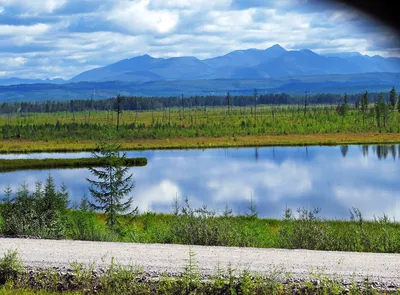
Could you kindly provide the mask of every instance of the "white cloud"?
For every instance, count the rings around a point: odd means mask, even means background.
[[[123,28],[128,32],[133,33],[168,33],[176,26],[179,20],[179,16],[176,12],[172,12],[167,10],[148,10],[149,0],[139,0],[137,1],[123,1],[114,7],[107,17],[110,20],[114,22]]]
[[[28,14],[51,13],[65,5],[67,2],[67,0],[0,0],[0,4],[4,5],[5,7],[9,6],[13,7],[21,7],[24,13]]]
[[[173,200],[177,196],[181,196],[181,191],[177,184],[167,179],[163,179],[157,184],[146,190],[140,191],[135,192],[134,203],[143,211],[149,210],[153,211],[154,205],[172,205]]]
[[[35,24],[37,25],[27,26],[3,25],[0,25],[0,35],[7,36],[17,36],[15,35],[31,36],[40,35],[45,33],[49,31],[50,27],[49,25],[45,24]]]
[[[58,76],[69,78],[85,70],[147,53],[156,57],[165,57],[193,55],[201,59],[218,56],[239,49],[253,48],[264,49],[277,43],[288,49],[308,48],[319,53],[328,53],[338,51],[358,51],[364,54],[398,55],[399,51],[388,40],[393,39],[393,34],[384,34],[374,26],[364,27],[357,18],[358,14],[344,9],[317,10],[315,1],[293,0],[271,1],[250,1],[216,0],[212,1],[200,0],[46,0],[39,1],[27,0],[0,0],[0,11],[15,18],[11,23],[0,25],[0,43],[2,57],[22,57],[30,60],[17,70],[6,68],[1,70],[8,72],[7,76],[35,77],[42,78]],[[56,15],[60,9],[65,9],[62,14]],[[239,3],[240,9],[234,6],[234,2]],[[77,13],[82,6],[82,13]],[[300,12],[307,9],[307,13]]]
[[[337,198],[345,207],[350,208],[354,207],[360,209],[364,217],[371,220],[374,216],[383,216],[384,213],[391,218],[400,216],[400,204],[398,201],[392,202],[397,199],[398,193],[390,190],[371,187],[361,187],[343,186],[336,186],[332,189]],[[375,208],[380,208],[381,212],[377,212]]]
[[[215,0],[211,1],[197,0],[152,0],[150,3],[150,7],[158,9],[184,9],[202,11],[202,10],[225,9],[229,8],[231,4],[232,0]]]

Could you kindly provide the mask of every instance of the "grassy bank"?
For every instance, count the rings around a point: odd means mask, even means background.
[[[0,172],[8,172],[22,170],[32,170],[49,169],[78,168],[101,167],[104,165],[104,160],[100,158],[85,158],[63,159],[47,158],[49,159],[0,159]],[[124,166],[143,166],[147,165],[147,158],[126,158],[124,161]]]
[[[106,226],[104,214],[83,210],[70,209],[62,216],[57,224],[57,228],[47,228],[42,226],[34,220],[29,220],[30,216],[19,216],[16,225],[8,224],[0,221],[0,228],[11,234],[19,234],[35,236],[40,236],[44,238],[60,238],[78,240],[126,242],[225,246],[300,249],[364,252],[400,253],[400,223],[392,221],[386,216],[370,221],[364,221],[361,212],[355,211],[352,218],[348,220],[325,220],[316,213],[305,209],[299,209],[298,213],[286,212],[283,219],[272,219],[260,218],[255,215],[232,216],[225,212],[218,215],[203,208],[183,210],[176,214],[159,214],[149,212],[135,216],[125,215],[119,217],[120,226],[114,232]],[[22,227],[22,223],[30,226]]]
[[[301,249],[363,252],[377,252],[400,253],[400,224],[389,220],[385,217],[372,221],[364,221],[361,216],[356,220],[325,220],[309,211],[301,209],[298,215],[291,215],[281,220],[260,218],[253,216],[214,216],[210,213],[203,212],[199,215],[183,214],[177,215],[148,213],[140,215],[133,219],[126,217],[121,219],[121,229],[117,232],[110,232],[105,225],[103,215],[78,211],[70,211],[67,220],[67,231],[66,238],[84,240],[94,240],[148,243],[163,243],[223,246]]]
[[[400,143],[400,133],[328,133],[326,134],[313,134],[271,135],[225,137],[211,137],[183,138],[179,137],[172,139],[143,139],[139,140],[121,139],[122,147],[123,150],[167,149],[219,148],[236,147],[288,146],[325,145],[375,144],[396,144]],[[21,153],[44,152],[66,152],[95,151],[97,140],[84,140],[75,142],[55,140],[46,141],[16,140],[0,140],[0,153]]]
[[[256,113],[252,107],[235,107],[228,110],[224,107],[208,108],[188,108],[184,112],[178,108],[140,112],[124,111],[121,117],[118,131],[116,135],[118,141],[122,142],[124,149],[161,149],[184,148],[234,147],[257,146],[310,145],[380,144],[385,143],[400,143],[400,113],[392,111],[387,114],[383,124],[372,107],[363,112],[352,108],[344,115],[339,114],[336,107],[320,106],[305,107],[285,106],[260,106]],[[95,111],[90,113],[90,120],[87,112],[71,113],[22,114],[0,118],[0,153],[10,152],[73,151],[88,151],[93,150],[103,131],[108,126],[116,127],[116,116],[113,112]]]
[[[18,294],[22,295],[39,294],[47,295],[56,294],[114,294],[118,295],[125,294],[217,294],[238,294],[305,295],[324,294],[328,295],[349,294],[366,294],[370,295],[387,294],[399,295],[400,290],[383,284],[378,286],[373,284],[367,279],[362,282],[353,281],[344,283],[339,277],[320,274],[312,274],[307,279],[295,280],[288,273],[284,274],[279,270],[266,274],[257,274],[246,271],[239,272],[232,268],[225,269],[219,268],[215,270],[215,274],[207,278],[203,277],[197,266],[196,253],[189,251],[187,262],[181,275],[169,276],[165,273],[154,277],[147,276],[138,266],[127,267],[119,265],[111,260],[110,266],[100,271],[96,268],[96,264],[84,265],[77,262],[72,264],[67,272],[54,269],[29,271],[24,265],[17,251],[10,250],[0,261],[0,295]]]

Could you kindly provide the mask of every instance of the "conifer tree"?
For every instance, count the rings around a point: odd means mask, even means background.
[[[124,166],[126,155],[126,153],[120,153],[121,144],[112,142],[109,137],[108,140],[104,140],[98,144],[98,152],[93,153],[94,157],[102,159],[104,162],[104,167],[100,168],[89,168],[89,170],[96,179],[86,179],[90,184],[89,190],[95,202],[90,202],[91,209],[100,210],[106,214],[106,223],[112,230],[116,230],[118,225],[117,215],[128,212],[134,199],[131,197],[124,201],[124,198],[131,192],[134,187],[133,175],[128,173],[129,167]],[[137,207],[132,211],[137,213]]]
[[[391,91],[390,90],[389,101],[391,111],[394,111],[396,106],[396,91],[394,87],[393,87]]]

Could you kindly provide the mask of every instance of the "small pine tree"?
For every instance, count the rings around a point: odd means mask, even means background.
[[[133,174],[127,175],[129,167],[123,166],[126,156],[124,152],[121,156],[119,151],[121,144],[108,141],[103,141],[98,144],[98,152],[94,152],[92,156],[102,159],[104,162],[104,168],[89,168],[89,170],[97,179],[86,179],[90,184],[89,190],[94,199],[94,202],[90,202],[90,206],[95,210],[100,210],[106,213],[106,224],[113,230],[117,230],[118,222],[117,218],[118,214],[126,213],[130,208],[133,201],[132,197],[129,197],[124,203],[123,201],[124,197],[131,192],[134,187]],[[137,207],[136,207],[133,212],[137,212]]]

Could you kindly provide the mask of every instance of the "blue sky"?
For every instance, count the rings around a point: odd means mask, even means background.
[[[308,48],[320,54],[341,51],[357,51],[367,55],[400,56],[397,37],[388,28],[374,22],[361,13],[342,6],[322,5],[322,0],[130,0],[0,0],[0,78],[14,77],[31,78],[54,78],[59,77],[68,79],[82,71],[105,65],[126,58],[147,54],[157,57],[184,56],[193,55],[201,59],[217,56],[238,49],[256,48],[264,49],[277,43],[289,50]]]

